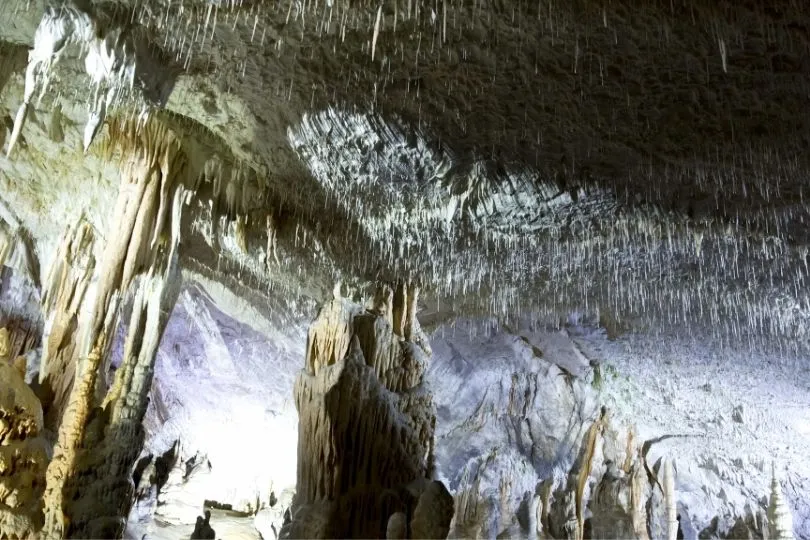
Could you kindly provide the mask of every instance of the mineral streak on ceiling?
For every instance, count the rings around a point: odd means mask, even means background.
[[[553,315],[574,308],[606,312],[614,319],[640,322],[648,328],[708,326],[727,342],[806,347],[810,299],[807,294],[808,212],[803,195],[808,171],[806,118],[810,6],[797,2],[662,2],[393,0],[383,2],[122,0],[69,7],[90,17],[96,32],[70,36],[78,46],[47,73],[50,86],[41,103],[32,100],[33,117],[58,117],[65,143],[26,124],[19,136],[37,141],[0,160],[10,201],[26,201],[24,194],[38,189],[76,191],[87,181],[71,165],[99,169],[92,146],[86,158],[81,151],[110,109],[124,115],[165,105],[164,119],[185,125],[201,178],[210,184],[213,203],[199,201],[193,231],[185,241],[192,260],[213,275],[242,271],[242,281],[261,291],[269,281],[292,290],[299,278],[315,296],[337,278],[360,288],[376,279],[415,275],[433,299],[455,298],[446,311],[485,311],[505,316],[525,310]],[[21,47],[32,46],[44,7],[22,0],[6,0],[2,6],[0,90],[6,126],[12,125],[26,91]],[[68,160],[58,181],[48,180],[57,144],[67,145]],[[28,208],[14,208],[39,241],[49,241]],[[96,76],[92,96],[86,86],[100,67],[128,82]],[[233,222],[217,228],[221,215]],[[368,249],[357,253],[358,238]]]

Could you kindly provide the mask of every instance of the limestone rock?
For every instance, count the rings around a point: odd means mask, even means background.
[[[434,481],[429,483],[422,493],[414,510],[411,522],[411,538],[420,539],[442,539],[447,538],[454,512],[454,500],[442,482]]]
[[[601,479],[594,489],[594,493],[589,505],[592,513],[592,531],[595,538],[635,538],[632,516],[631,488],[628,476],[612,461],[607,461],[606,470]]]
[[[196,520],[195,528],[191,536],[191,540],[213,540],[216,538],[216,534],[214,530],[210,525],[210,519],[211,515],[210,511],[205,511],[205,517],[198,516]]]
[[[306,363],[295,385],[296,406],[299,412],[298,479],[291,524],[282,532],[284,537],[385,537],[390,516],[398,512],[416,512],[422,496],[426,498],[416,522],[427,535],[447,534],[453,503],[445,488],[428,485],[414,491],[407,487],[414,481],[428,478],[433,465],[433,434],[435,427],[435,410],[431,395],[422,384],[427,359],[425,350],[409,339],[421,333],[415,319],[416,288],[401,285],[393,296],[384,292],[378,294],[373,311],[365,311],[339,298],[326,305],[310,330]],[[438,517],[430,513],[439,510]]]
[[[388,522],[386,530],[386,539],[391,540],[395,539],[400,540],[408,539],[407,532],[407,516],[402,512],[396,512],[390,516]]]
[[[0,538],[26,538],[38,532],[42,525],[42,503],[41,498],[44,488],[44,480],[48,459],[48,444],[39,434],[43,427],[43,418],[40,404],[33,392],[26,384],[23,378],[14,367],[4,362],[0,363]]]
[[[276,500],[270,500],[270,506],[262,509],[257,513],[254,519],[254,525],[265,540],[274,540],[278,537],[285,520],[284,517],[291,504],[294,495],[294,491],[289,489],[284,489]]]

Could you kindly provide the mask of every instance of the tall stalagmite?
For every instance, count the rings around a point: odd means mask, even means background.
[[[149,386],[156,348],[176,296],[175,286],[180,212],[183,191],[179,187],[186,171],[186,157],[177,138],[158,122],[111,124],[111,140],[122,144],[122,181],[103,253],[83,302],[77,328],[76,376],[61,424],[53,459],[48,467],[43,535],[47,538],[78,537],[115,537],[123,534],[123,524],[129,508],[129,495],[132,488],[128,472],[139,450],[140,421],[146,409],[146,390]],[[103,375],[109,356],[110,342],[118,323],[119,309],[134,280],[145,273],[134,299],[124,362],[115,384],[101,404]],[[104,479],[92,490],[86,489],[88,484]],[[170,223],[174,230],[167,235]]]
[[[281,533],[287,538],[368,537],[446,537],[453,514],[453,500],[442,483],[432,481],[435,412],[431,394],[422,383],[429,351],[415,316],[417,288],[400,285],[394,295],[387,286],[377,294],[373,307],[367,310],[338,297],[325,306],[309,332],[306,365],[296,381],[295,397],[299,415],[298,474],[292,521]]]

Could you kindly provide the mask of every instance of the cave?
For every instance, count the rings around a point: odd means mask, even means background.
[[[719,539],[810,539],[810,207],[803,190],[810,192],[810,4],[793,0],[539,0],[0,0],[0,539],[114,538],[127,540],[344,538]]]

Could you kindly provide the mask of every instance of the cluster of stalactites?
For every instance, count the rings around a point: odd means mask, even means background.
[[[180,279],[175,240],[169,250],[162,252],[157,263],[135,282],[133,299],[121,365],[116,371],[115,379],[100,407],[105,412],[103,425],[90,424],[85,435],[85,448],[91,440],[92,451],[84,453],[77,462],[78,467],[70,486],[75,499],[68,507],[71,519],[70,530],[73,537],[123,537],[125,520],[120,509],[128,509],[133,495],[133,487],[129,481],[132,469],[139,454],[144,440],[143,419],[148,404],[154,371],[154,363],[160,339],[179,292]],[[175,206],[182,204],[182,196],[175,198]]]
[[[128,475],[141,443],[140,422],[148,401],[144,389],[150,387],[156,347],[176,297],[177,259],[182,208],[188,202],[184,185],[187,159],[179,140],[164,126],[151,119],[146,121],[134,120],[111,123],[111,144],[121,149],[121,185],[105,242],[81,307],[76,330],[78,345],[73,357],[76,374],[59,430],[56,448],[46,476],[44,536],[61,537],[72,534],[104,536],[118,534],[130,500]],[[127,342],[124,359],[111,394],[102,402],[104,384],[99,384],[108,364],[110,339],[115,334],[122,297],[131,293],[132,284],[138,285],[129,329],[134,333]],[[91,414],[99,407],[106,407],[107,415]],[[81,509],[93,507],[93,515],[86,515]],[[85,485],[89,480],[96,488],[90,489]],[[93,483],[93,477],[106,480]]]
[[[86,152],[103,125],[109,109],[115,105],[130,102],[140,107],[142,114],[146,115],[152,108],[164,106],[174,86],[177,70],[167,64],[162,53],[137,28],[112,24],[100,14],[81,8],[73,2],[66,2],[60,6],[47,8],[34,35],[34,46],[29,55],[25,78],[24,98],[16,116],[7,152],[10,156],[21,133],[34,99],[41,100],[48,89],[55,67],[69,50],[77,48],[84,56],[84,64],[93,92],[89,106],[89,115],[84,134],[84,148]]]
[[[83,220],[67,227],[61,238],[43,286],[41,305],[45,320],[39,378],[39,384],[44,390],[42,396],[47,428],[55,431],[66,406],[75,375],[75,355],[78,345],[75,327],[96,266],[94,253],[95,235],[92,226]]]

